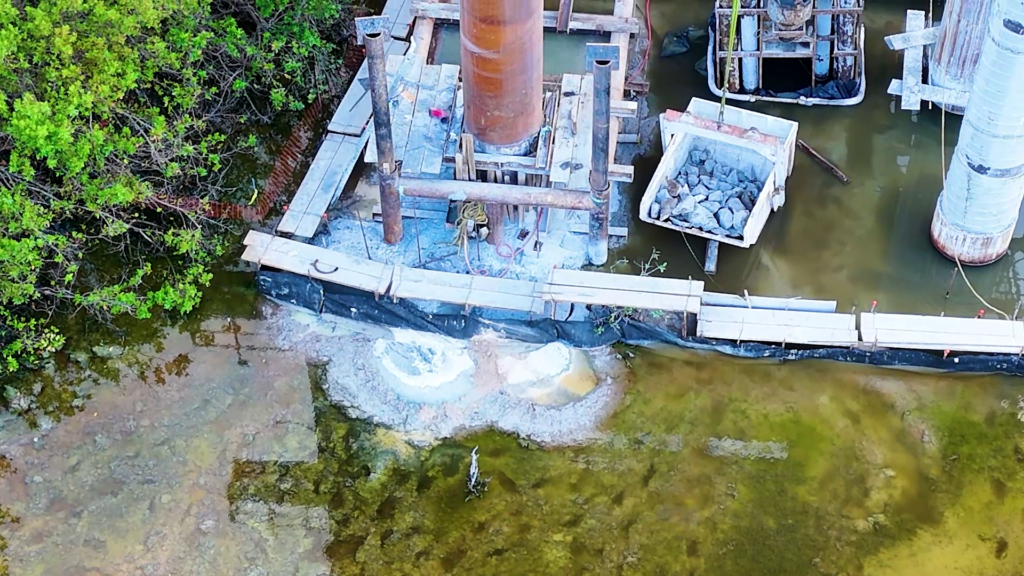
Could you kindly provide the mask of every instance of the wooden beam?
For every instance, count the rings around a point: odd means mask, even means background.
[[[919,84],[919,95],[920,99],[930,101],[939,104],[944,104],[963,107],[968,103],[970,92],[956,90],[925,84]],[[888,93],[892,95],[898,95],[902,96],[904,89],[904,84],[902,80],[892,79],[888,88]]]
[[[889,48],[896,51],[903,50],[917,46],[923,46],[935,43],[939,35],[940,27],[933,27],[913,32],[908,32],[887,36],[884,39]]]
[[[635,118],[638,113],[638,103],[634,101],[613,100],[612,100],[611,104],[612,117],[628,118]]]
[[[638,19],[631,17],[623,17],[611,15],[575,13],[571,17],[568,28],[568,32],[593,32],[634,34],[639,32],[640,27]],[[448,3],[437,3],[432,1],[416,0],[413,4],[412,12],[414,16],[459,22],[460,16],[460,10],[458,2]],[[543,16],[545,28],[557,29],[558,23],[558,11],[545,11]]]
[[[901,110],[919,110],[921,101],[921,89],[923,70],[923,46],[913,46],[903,51],[903,86],[901,100]],[[907,10],[906,32],[913,33],[923,29],[925,21],[925,12],[918,10]]]

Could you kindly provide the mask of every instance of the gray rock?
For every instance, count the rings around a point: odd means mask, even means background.
[[[69,353],[69,358],[83,368],[87,366],[89,357],[87,353],[79,350],[80,351],[73,351]]]
[[[746,206],[742,202],[739,198],[734,197],[729,199],[725,202],[725,206],[731,210],[734,214],[738,212],[743,210],[747,210]]]
[[[719,223],[723,228],[727,230],[733,227],[734,217],[733,212],[729,208],[725,207],[720,209],[716,214],[716,217]]]
[[[738,171],[732,170],[726,175],[725,180],[727,182],[733,187],[737,186],[739,184],[740,180],[738,176]]]
[[[666,189],[663,188],[658,190],[655,197],[655,202],[662,203],[668,199],[669,195]]]
[[[739,182],[741,183],[745,183],[749,181],[750,179],[747,174],[745,170],[738,170],[737,173],[737,177]]]
[[[718,226],[712,226],[708,231],[718,236],[730,236],[727,230]]]
[[[710,176],[705,175],[700,177],[700,183],[710,190],[718,189],[718,184],[716,179]]]
[[[705,201],[698,204],[713,214],[717,213],[717,211],[721,209],[721,204],[715,202],[709,201]]]
[[[666,183],[666,189],[669,196],[674,197],[679,196],[680,192],[680,187],[679,183],[674,180],[669,179]]]
[[[702,196],[705,198],[710,194],[710,190],[709,190],[702,184],[698,184],[698,185],[690,188],[690,196]]]
[[[717,190],[709,193],[707,197],[707,201],[715,202],[721,204],[725,204],[725,195],[721,190]]]
[[[688,186],[692,189],[700,184],[699,176],[698,174],[688,173],[686,176]]]
[[[748,192],[744,191],[739,197],[740,200],[743,204],[744,208],[748,210],[752,210],[755,202],[753,196]]]
[[[91,347],[94,355],[101,358],[110,359],[119,357],[124,354],[124,347],[113,345],[99,345]]]
[[[669,221],[673,224],[680,227],[686,227],[690,225],[679,217],[674,216],[670,216]]]
[[[710,156],[710,152],[706,149],[702,149],[701,152],[700,159],[702,162],[707,160]]]
[[[670,216],[679,216],[690,213],[696,206],[696,201],[691,195],[680,195],[678,202],[672,211]]]
[[[714,219],[714,213],[710,211],[702,205],[698,204],[689,215],[688,219],[691,225],[698,228],[704,228],[713,225]]]
[[[708,158],[704,163],[703,167],[708,174],[715,174],[715,171],[718,165],[716,161],[712,158]]]
[[[660,214],[660,203],[656,201],[652,203],[650,209],[650,217],[655,219],[659,218]]]
[[[756,197],[758,196],[763,186],[757,183],[753,182],[747,182],[744,186],[747,191],[751,193]]]
[[[680,172],[679,180],[684,180],[692,174],[698,176],[699,176],[699,167],[692,165],[686,165]]]
[[[691,149],[689,153],[689,164],[695,167],[701,163],[703,150],[699,149]],[[666,148],[668,143],[665,143]]]
[[[723,178],[717,180],[716,184],[716,189],[724,192],[731,191],[733,185],[731,184]]]
[[[733,213],[733,227],[737,232],[738,236],[742,236],[743,230],[749,218],[750,212],[746,210],[740,210]]]
[[[678,198],[670,197],[665,201],[661,204],[659,216],[659,220],[664,221],[668,219],[678,202]]]

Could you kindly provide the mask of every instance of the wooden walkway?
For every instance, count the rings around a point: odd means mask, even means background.
[[[700,301],[704,286],[704,282],[559,269],[551,271],[548,282],[542,286],[542,296],[544,300],[556,303],[577,303],[632,308],[697,313],[700,309]]]
[[[698,337],[739,341],[750,341],[793,344],[841,346],[853,346],[859,343],[855,314],[823,313],[724,307],[702,306],[698,315],[697,333]]]
[[[914,349],[938,351],[952,351],[1015,354],[1024,354],[1024,322],[1006,320],[939,317],[864,312],[860,315],[861,340],[871,347]]]
[[[833,301],[806,301],[807,307],[823,311],[803,311],[727,306],[734,302],[728,295],[705,293],[704,282],[557,269],[552,271],[546,283],[441,272],[380,263],[251,230],[244,240],[246,247],[241,259],[260,265],[397,299],[433,300],[466,307],[497,308],[541,315],[562,303],[588,304],[697,314],[697,337],[742,342],[763,342],[790,345],[850,347],[872,350],[881,348],[1024,355],[1024,321],[887,314],[867,312],[858,316],[827,311]],[[741,299],[750,306],[757,302],[771,306],[794,300],[750,297]],[[706,294],[709,301],[727,302],[726,307],[701,303]]]

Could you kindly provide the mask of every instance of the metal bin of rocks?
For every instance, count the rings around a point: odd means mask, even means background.
[[[756,242],[771,212],[780,208],[785,202],[785,181],[791,171],[798,124],[791,121],[727,106],[723,123],[718,122],[719,104],[695,98],[685,112],[668,111],[661,119],[663,137],[671,141],[641,201],[640,216],[642,221],[747,249]]]

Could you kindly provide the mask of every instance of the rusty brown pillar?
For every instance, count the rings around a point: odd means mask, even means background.
[[[465,92],[465,129],[474,136],[477,147],[480,152],[519,155],[528,153],[543,123],[543,0],[461,0],[460,5],[461,61]]]

